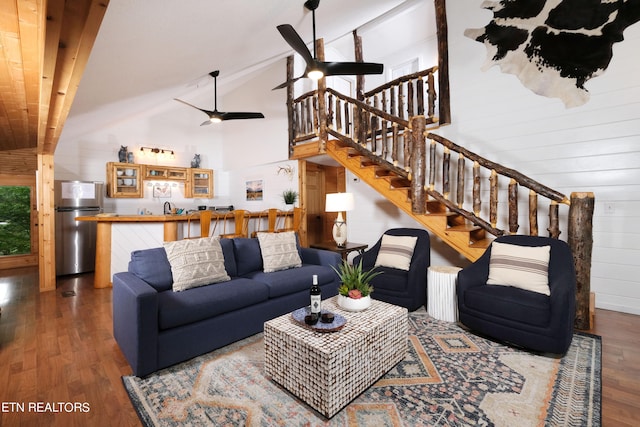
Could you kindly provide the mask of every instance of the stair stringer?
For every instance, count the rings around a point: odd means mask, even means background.
[[[362,166],[360,156],[351,156],[349,152],[350,148],[342,145],[338,140],[328,140],[326,146],[326,153],[368,185],[435,235],[459,253],[473,262],[486,251],[486,245],[472,246],[469,230],[462,231],[449,226],[447,218],[449,213],[445,212],[418,214],[412,212],[408,189],[393,189],[387,177],[378,177],[374,166]]]

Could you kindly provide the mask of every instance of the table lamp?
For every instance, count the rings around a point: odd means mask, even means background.
[[[353,210],[354,206],[354,198],[352,193],[331,193],[326,195],[326,201],[325,212],[339,212],[334,224],[332,231],[333,239],[338,247],[344,247],[347,239],[347,231],[346,222],[342,216],[342,212]]]

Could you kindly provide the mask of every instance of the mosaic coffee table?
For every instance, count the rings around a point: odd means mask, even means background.
[[[307,328],[295,322],[290,313],[264,323],[265,363],[265,374],[328,418],[332,416],[374,383],[406,356],[407,348],[408,326],[408,312],[405,308],[374,300],[370,308],[361,312],[346,312],[336,305],[337,296],[323,301],[323,309],[340,315],[347,319],[346,325],[337,332],[318,332]]]

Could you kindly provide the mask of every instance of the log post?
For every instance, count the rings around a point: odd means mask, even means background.
[[[296,130],[295,131],[296,123],[294,113],[294,93],[293,84],[289,83],[287,86],[287,92],[286,99],[288,123],[289,152],[289,157],[293,156],[295,142]],[[286,81],[289,82],[294,79],[293,73],[294,59],[292,55],[288,55],[286,62]]]
[[[456,194],[457,200],[457,206],[462,209],[464,200],[464,190],[465,168],[465,159],[463,154],[459,153],[458,161],[457,178],[457,190]]]
[[[593,241],[593,226],[592,224],[595,200],[594,194],[590,192],[571,193],[568,223],[568,243],[572,251],[574,261],[576,276],[576,316],[574,325],[578,329],[590,329],[591,325],[590,308],[590,280],[591,264]]]
[[[426,163],[425,131],[426,120],[424,116],[415,116],[410,119],[411,144],[413,148],[412,153],[411,168],[412,172],[411,185],[411,194],[412,212],[416,214],[422,214],[426,212],[426,202],[425,179]],[[404,144],[407,145],[407,140]]]
[[[508,216],[509,228],[510,234],[516,234],[519,227],[518,222],[518,185],[515,179],[511,179],[508,188],[508,208],[509,212]]]
[[[317,124],[316,129],[320,143],[320,150],[324,152],[328,138],[327,125],[326,91],[326,77],[323,77],[317,81]],[[316,42],[316,53],[318,61],[324,61],[324,43],[322,38],[319,38]]]
[[[446,7],[446,0],[435,0],[434,4],[436,16],[437,35],[438,45],[438,75],[440,99],[439,106],[439,124],[451,124],[451,117],[449,101],[450,101],[449,75],[448,54],[448,29]]]
[[[357,62],[363,62],[363,57],[362,38],[357,34],[357,30],[352,31],[354,42],[354,57]],[[356,75],[356,99],[362,101],[364,100],[365,75]]]
[[[490,219],[490,223],[493,228],[496,228],[497,224],[497,218],[498,196],[498,177],[497,173],[494,168],[492,171],[489,179],[490,183],[490,210],[489,215]]]
[[[537,194],[534,190],[530,190],[529,197],[529,214],[530,236],[538,236],[538,231],[537,208]]]

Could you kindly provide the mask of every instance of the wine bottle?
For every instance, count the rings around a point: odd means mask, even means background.
[[[312,286],[310,290],[310,310],[311,314],[315,314],[319,317],[321,313],[321,290],[318,284],[318,279],[317,275],[313,275],[313,279]]]

